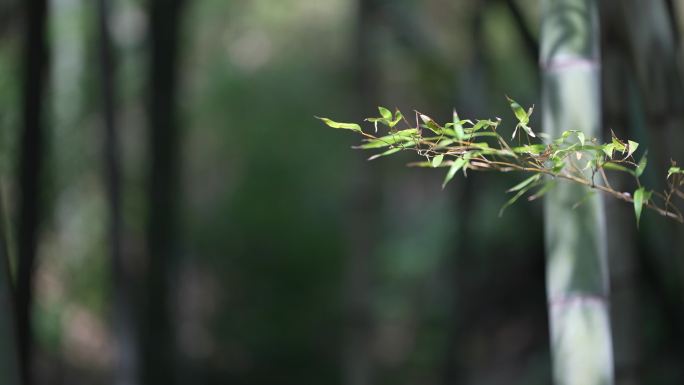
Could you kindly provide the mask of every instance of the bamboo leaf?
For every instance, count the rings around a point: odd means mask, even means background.
[[[524,180],[518,184],[512,187],[506,191],[507,193],[517,191],[524,188],[529,185],[529,184],[539,180],[541,178],[541,174],[536,174]]]
[[[684,174],[684,170],[683,170],[679,167],[673,166],[668,169],[668,173],[667,177],[668,179],[674,174]]]
[[[456,159],[452,164],[447,173],[443,182],[442,187],[444,189],[446,185],[450,182],[458,171],[466,164],[468,160],[466,156],[464,156]]]
[[[528,191],[536,185],[536,183],[530,183],[521,189],[510,199],[502,206],[499,212],[498,216],[501,217],[503,214],[506,208],[507,208],[513,204],[522,196]],[[538,173],[537,176],[541,176]]]
[[[525,131],[528,135],[532,137],[536,137],[536,136],[532,130],[527,124],[523,124],[521,123],[520,125]]]
[[[392,128],[396,126],[403,118],[403,114],[397,109],[395,112],[394,118],[395,119],[390,122],[390,127]]]
[[[385,156],[393,154],[398,152],[404,149],[405,148],[400,147],[396,147],[394,148],[388,149],[388,150],[382,153],[374,155],[368,158],[369,161]]]
[[[362,132],[361,128],[358,124],[354,123],[347,123],[337,122],[327,118],[319,117],[315,117],[318,119],[322,121],[327,125],[330,127],[340,129],[345,129],[354,131],[358,132]]]
[[[649,200],[651,196],[652,192],[650,191],[646,191],[644,187],[639,187],[634,193],[633,200],[637,226],[638,228],[643,205],[643,204]]]
[[[510,104],[510,106],[519,122],[524,125],[526,125],[529,121],[529,116],[521,106],[517,102],[510,98],[511,97],[506,96],[506,97]]]
[[[612,162],[608,162],[604,164],[603,163],[603,168],[610,170],[619,171],[628,173],[632,175],[636,175],[634,171],[628,168],[618,164]]]
[[[443,130],[443,128],[441,127],[433,120],[428,116],[423,114],[419,114],[421,120],[425,123],[424,127],[428,128],[436,134],[441,134]]]
[[[628,152],[627,157],[631,156],[636,150],[638,148],[639,144],[636,142],[629,140],[628,141]]]
[[[455,134],[456,139],[459,140],[463,140],[464,136],[465,136],[463,126],[461,121],[455,109],[453,111],[453,126]]]
[[[520,153],[524,154],[525,153],[534,155],[538,155],[545,151],[546,147],[546,145],[542,144],[531,144],[533,145],[528,145],[511,148],[516,153]]]
[[[611,159],[612,159],[614,150],[615,150],[615,144],[613,143],[609,143],[611,144],[606,144],[602,146],[601,147],[602,151]]]
[[[439,154],[432,159],[432,167],[435,168],[439,167],[441,165],[444,158],[444,156],[443,154]]]
[[[645,169],[647,164],[647,152],[645,152],[641,158],[635,170],[635,174],[637,178],[641,176]]]
[[[532,196],[528,197],[528,201],[532,201],[538,199],[544,195],[556,185],[554,184],[556,184],[554,180],[550,180],[550,181],[545,182],[543,186],[532,195]]]
[[[392,121],[393,117],[393,116],[392,112],[388,109],[384,107],[379,106],[378,108],[379,112],[383,119],[389,122],[390,121]]]

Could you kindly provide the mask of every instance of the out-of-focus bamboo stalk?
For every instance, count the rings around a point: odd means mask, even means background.
[[[556,188],[548,193],[545,202],[545,230],[547,257],[547,292],[554,380],[556,385],[613,385],[613,365],[612,342],[608,304],[609,289],[605,239],[605,222],[601,197],[595,194],[586,200],[589,191],[586,187],[560,183]],[[542,115],[544,132],[553,137],[559,137],[564,130],[582,130],[587,137],[600,137],[600,69],[598,9],[596,0],[543,0],[542,5],[541,54],[540,61],[542,73]],[[578,207],[573,207],[580,201],[585,202]]]

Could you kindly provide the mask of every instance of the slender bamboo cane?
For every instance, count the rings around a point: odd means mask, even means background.
[[[16,309],[13,297],[13,286],[11,280],[9,265],[9,256],[6,237],[6,233],[4,227],[4,221],[0,220],[0,314],[4,314],[0,319],[0,377],[3,383],[10,385],[20,385],[20,378],[18,348],[16,338]],[[4,212],[2,209],[3,202],[0,196],[0,218],[4,218]]]
[[[612,341],[608,305],[608,277],[603,206],[600,196],[594,195],[577,208],[575,204],[589,194],[585,185],[563,184],[547,193],[545,205],[545,230],[547,257],[547,290],[554,380],[556,385],[607,385],[613,383],[613,364]],[[541,52],[543,126],[546,133],[554,137],[566,130],[580,130],[590,137],[600,137],[600,69],[598,9],[596,0],[543,0],[542,7]]]

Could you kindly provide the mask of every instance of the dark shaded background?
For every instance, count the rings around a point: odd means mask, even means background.
[[[117,1],[58,0],[47,3],[45,57],[32,63],[25,48],[41,45],[29,39],[41,0],[0,0],[0,171],[4,229],[16,282],[34,285],[32,300],[26,299],[27,310],[29,371],[37,384],[547,384],[551,381],[544,285],[544,260],[540,202],[521,202],[496,216],[516,176],[479,174],[459,177],[442,192],[442,172],[404,167],[411,154],[366,162],[367,153],[349,150],[356,136],[324,127],[313,115],[354,122],[375,114],[375,105],[419,110],[441,121],[450,119],[452,106],[465,118],[504,118],[504,129],[513,129],[504,94],[526,105],[538,103],[537,40],[539,5],[537,0],[289,0]],[[613,333],[618,384],[676,384],[684,382],[684,276],[683,227],[646,213],[638,232],[629,205],[607,201],[612,284]],[[604,126],[649,148],[648,182],[657,187],[671,159],[682,160],[684,121],[680,20],[684,20],[684,5],[675,1],[602,1],[603,99]],[[34,250],[35,265],[20,266]]]

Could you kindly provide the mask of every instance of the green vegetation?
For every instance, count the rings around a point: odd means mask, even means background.
[[[641,177],[647,165],[647,151],[636,159],[636,154],[639,144],[631,140],[622,140],[613,135],[610,142],[604,143],[595,138],[587,138],[581,130],[565,130],[559,138],[549,138],[543,133],[535,133],[529,124],[533,106],[526,111],[515,101],[509,98],[510,106],[518,121],[509,140],[499,131],[502,119],[471,120],[461,119],[454,110],[453,121],[442,125],[426,115],[415,110],[415,123],[410,122],[398,108],[394,113],[384,107],[378,107],[380,116],[365,119],[373,125],[375,131],[363,130],[359,124],[337,122],[327,118],[318,118],[330,127],[354,131],[363,137],[363,143],[355,147],[361,150],[381,150],[367,159],[372,160],[406,150],[413,151],[424,160],[408,164],[413,167],[448,168],[443,183],[444,188],[460,170],[466,177],[468,170],[481,171],[516,172],[531,175],[505,192],[514,194],[500,210],[500,215],[509,206],[531,191],[527,199],[531,201],[542,197],[560,181],[586,186],[593,192],[598,191],[620,200],[633,204],[638,225],[643,206],[663,216],[683,223],[684,219],[681,212],[675,205],[674,198],[684,198],[681,188],[684,183],[684,171],[673,163],[668,172],[667,189],[659,193],[642,185]],[[635,189],[631,192],[617,190],[612,187],[608,176],[609,172],[621,172],[633,176]],[[387,134],[378,135],[379,125],[387,127]],[[584,200],[578,200],[575,205],[580,206]],[[518,140],[516,145],[510,140]]]

